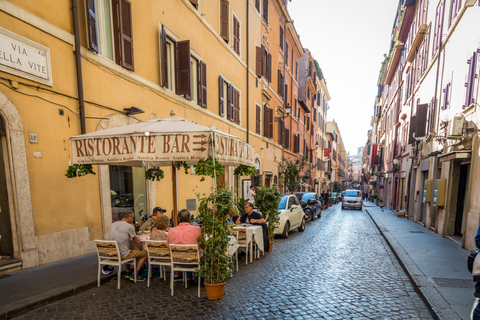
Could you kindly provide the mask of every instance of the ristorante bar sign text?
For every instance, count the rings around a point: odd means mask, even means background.
[[[71,139],[72,147],[73,163],[78,164],[100,164],[117,163],[137,161],[156,161],[160,162],[181,161],[193,163],[201,159],[205,159],[210,155],[208,150],[207,135],[203,133],[184,133],[173,135],[146,135],[111,137],[98,137]],[[215,135],[215,157],[223,164],[242,164],[254,166],[253,153],[253,147],[240,139],[232,136]]]

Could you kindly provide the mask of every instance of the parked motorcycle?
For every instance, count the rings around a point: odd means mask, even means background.
[[[316,217],[315,209],[314,207],[316,203],[316,200],[308,200],[307,202],[305,201],[300,201],[300,203],[304,212],[305,216],[305,221],[308,222],[309,222],[315,219]]]

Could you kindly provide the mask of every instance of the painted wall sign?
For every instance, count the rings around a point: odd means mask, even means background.
[[[12,74],[31,80],[51,86],[53,85],[52,76],[50,56],[50,49],[21,36],[0,27],[0,70]]]

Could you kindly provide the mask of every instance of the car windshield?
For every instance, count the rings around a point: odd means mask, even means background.
[[[335,193],[331,193],[331,197],[336,197],[336,193],[334,192]]]
[[[353,190],[351,191],[346,191],[345,196],[348,197],[360,197],[361,195],[360,196],[360,191],[357,191]]]
[[[312,193],[308,193],[306,194],[300,194],[297,196],[301,201],[305,201],[309,200],[314,199],[314,194]]]
[[[283,210],[286,208],[287,200],[288,200],[288,196],[282,196],[278,205],[278,209]]]

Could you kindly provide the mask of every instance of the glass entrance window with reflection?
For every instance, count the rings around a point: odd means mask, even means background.
[[[145,169],[141,167],[119,166],[109,166],[111,199],[112,217],[112,222],[118,221],[120,213],[127,209],[132,210],[135,214],[135,221],[140,223],[142,215],[146,214],[146,190]]]

